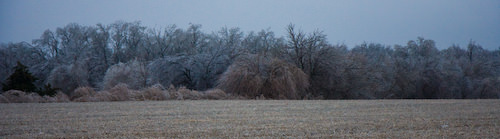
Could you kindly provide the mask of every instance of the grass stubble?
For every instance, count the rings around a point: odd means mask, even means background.
[[[305,100],[196,100],[194,101],[150,101],[59,103],[34,103],[0,104],[0,138],[102,138],[125,137],[206,138],[227,138],[266,137],[279,138],[295,137],[318,138],[365,138],[369,137],[382,138],[493,138],[500,138],[500,100]]]

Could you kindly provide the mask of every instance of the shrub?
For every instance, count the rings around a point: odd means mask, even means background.
[[[0,103],[37,103],[56,102],[68,102],[69,100],[68,96],[65,94],[59,91],[53,96],[39,96],[38,94],[34,93],[27,93],[22,91],[16,90],[10,90],[2,94],[0,94]]]
[[[228,96],[223,90],[219,89],[210,89],[212,90],[208,90],[204,92],[205,98],[208,99],[219,100],[223,99],[227,99]]]
[[[0,95],[0,103],[10,103],[10,102],[6,97],[1,94]]]
[[[168,93],[164,92],[164,88],[162,85],[158,84],[157,84],[143,90],[135,97],[137,101],[138,100],[165,100],[169,98]]]
[[[177,89],[178,98],[176,99],[181,100],[197,100],[202,98],[202,96],[199,92],[194,90],[190,90],[185,87],[179,87],[181,88]]]
[[[56,95],[53,97],[56,98],[56,102],[69,102],[70,100],[68,96],[62,92],[61,91],[57,91]]]
[[[60,91],[58,91],[52,96],[47,96],[49,95],[43,96],[45,102],[69,102],[70,100],[68,96]]]
[[[42,98],[38,95],[31,93],[27,93],[22,91],[16,90],[10,90],[1,94],[7,99],[9,103],[23,103],[36,102],[40,102],[40,101]]]
[[[16,90],[10,90],[1,94],[6,100],[6,102],[11,103],[21,103],[25,101],[26,99],[25,97],[26,93],[22,91]]]
[[[105,101],[125,101],[134,100],[138,101],[151,100],[165,100],[169,99],[169,95],[167,91],[163,91],[163,86],[159,85],[154,85],[140,91],[129,89],[126,84],[119,84],[109,90],[96,92],[93,88],[89,87],[79,87],[72,93],[71,100],[79,102]]]
[[[274,58],[262,57],[253,55],[241,57],[233,63],[218,81],[218,87],[226,92],[246,97],[247,98],[255,98],[263,95],[265,98],[278,99],[299,99],[305,95],[305,91],[309,86],[308,76],[300,69],[291,64],[290,64],[285,61]]]
[[[168,99],[177,99],[179,97],[177,93],[177,91],[174,85],[170,85],[168,89],[167,88],[166,93],[168,97]]]
[[[80,102],[85,102],[94,100],[94,98],[93,98],[96,93],[94,89],[90,87],[80,87],[76,89],[75,89],[73,93],[71,93],[70,98],[70,100]]]
[[[100,91],[96,92],[93,88],[89,87],[80,87],[76,89],[75,90],[70,97],[72,101],[81,102],[88,102],[109,101],[118,101],[139,100],[143,100],[138,96],[142,96],[139,91],[132,90],[127,87],[127,85],[123,84],[119,84],[107,91]],[[133,98],[140,98],[138,99],[131,99]]]
[[[176,88],[172,85],[170,85],[170,86],[167,90],[163,91],[162,91],[165,96],[165,99],[185,100],[192,100],[207,99],[206,94],[205,92],[200,92],[195,90],[191,90],[187,88],[182,86],[183,87]],[[214,95],[215,97],[215,94]]]
[[[111,95],[108,91],[97,91],[92,100],[95,101],[110,101],[112,100]]]
[[[130,90],[126,84],[121,83],[108,90],[110,95],[109,97],[110,101],[127,101],[132,100],[131,98],[132,94],[136,93],[136,91],[134,90]]]
[[[299,99],[305,95],[305,92],[309,85],[307,75],[298,68],[284,61],[275,59],[271,60],[270,67],[270,74],[262,90],[264,97],[283,99]]]

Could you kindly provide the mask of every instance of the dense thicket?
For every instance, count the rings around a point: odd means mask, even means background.
[[[167,86],[183,87],[202,91],[218,87],[228,93],[252,98],[260,95],[275,99],[306,99],[313,98],[336,99],[412,98],[500,98],[500,50],[487,50],[472,41],[466,47],[452,46],[442,50],[437,49],[433,40],[418,38],[403,45],[388,46],[379,44],[366,43],[349,48],[344,45],[333,45],[327,42],[326,35],[319,31],[306,33],[290,25],[286,29],[287,35],[283,37],[275,36],[271,30],[244,33],[238,28],[223,28],[219,31],[208,33],[201,31],[201,25],[192,24],[186,29],[177,28],[174,24],[162,29],[144,27],[138,22],[123,22],[119,21],[109,25],[84,26],[72,23],[53,31],[47,30],[38,38],[29,43],[25,42],[4,44],[0,45],[0,83],[7,83],[7,77],[13,73],[17,61],[27,66],[34,77],[38,78],[34,84],[39,88],[49,84],[69,95],[78,87],[87,86],[100,90],[110,89],[119,84],[124,84],[133,89],[143,89],[156,84]]]

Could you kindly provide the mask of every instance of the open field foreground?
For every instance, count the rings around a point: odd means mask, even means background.
[[[0,104],[0,138],[61,138],[75,138],[141,137],[191,138],[218,137],[226,138],[241,137],[331,137],[369,137],[384,138],[388,137],[403,138],[409,137],[422,138],[436,137],[459,138],[500,138],[500,100],[335,100],[307,101],[275,100],[201,100],[199,101],[154,101],[132,102],[113,102],[24,104]]]

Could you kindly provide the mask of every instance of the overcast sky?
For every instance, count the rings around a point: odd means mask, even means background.
[[[222,27],[238,27],[245,31],[258,31],[269,28],[280,36],[285,35],[285,28],[289,23],[293,23],[307,33],[316,29],[323,30],[328,37],[328,41],[333,44],[344,43],[351,47],[364,42],[371,42],[389,45],[399,44],[405,45],[408,40],[414,40],[419,36],[436,41],[438,48],[445,48],[455,44],[465,47],[471,39],[488,49],[498,49],[500,45],[500,0],[341,0],[216,0],[205,0],[201,1],[187,0],[170,1],[144,0],[0,0],[0,43],[28,41],[39,38],[43,31],[47,29],[53,30],[73,22],[83,25],[94,25],[98,23],[109,24],[118,20],[129,21],[141,21],[142,25],[158,28],[173,24],[185,29],[189,23],[201,24],[203,31],[208,33],[218,30]]]

